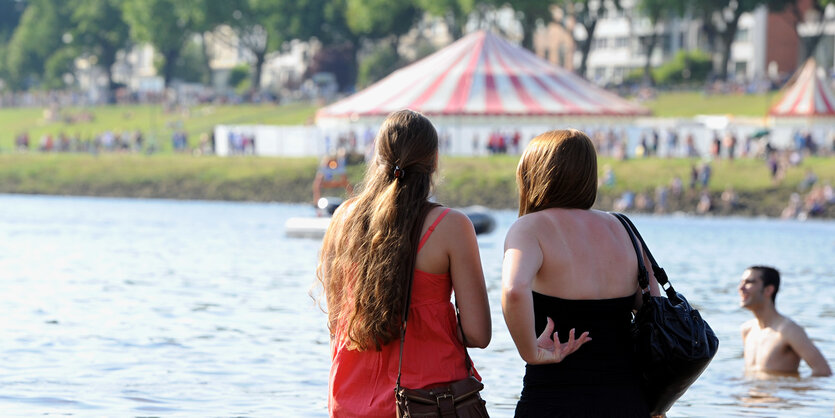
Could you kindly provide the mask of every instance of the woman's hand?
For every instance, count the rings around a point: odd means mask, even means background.
[[[558,337],[558,333],[554,332],[555,325],[552,319],[548,317],[546,326],[543,332],[537,339],[537,346],[535,362],[529,364],[539,364],[558,363],[585,343],[592,340],[589,336],[589,332],[585,332],[577,339],[574,338],[575,330],[571,329],[569,333],[569,340],[565,343],[560,343]],[[553,340],[551,337],[553,332]]]

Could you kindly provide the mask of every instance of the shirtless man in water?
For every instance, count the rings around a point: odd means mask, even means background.
[[[802,327],[778,312],[775,307],[775,301],[780,282],[779,272],[772,267],[752,266],[744,272],[738,289],[741,297],[740,305],[754,313],[755,318],[743,324],[742,331],[746,369],[750,371],[784,374],[796,374],[801,358],[811,367],[813,376],[831,376],[831,370],[826,360],[809,338]]]

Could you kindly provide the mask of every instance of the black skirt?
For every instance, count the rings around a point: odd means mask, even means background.
[[[515,410],[515,417],[569,417],[573,418],[590,417],[636,417],[645,418],[649,417],[649,412],[643,398],[643,394],[639,387],[631,385],[562,385],[558,387],[544,388],[540,387],[535,389],[525,388]]]

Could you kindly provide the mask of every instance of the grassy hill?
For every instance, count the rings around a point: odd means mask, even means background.
[[[220,157],[174,154],[160,155],[114,154],[30,154],[0,154],[0,193],[10,193],[191,199],[308,202],[312,199],[312,181],[316,170],[317,158]],[[807,158],[802,165],[790,168],[781,184],[772,184],[766,164],[760,160],[748,159],[712,162],[713,176],[708,188],[715,201],[727,186],[733,187],[740,196],[740,207],[734,209],[733,214],[778,216],[792,193],[797,191],[806,169],[812,169],[823,183],[835,184],[835,164],[831,158]],[[515,182],[515,172],[518,156],[505,155],[486,157],[445,157],[441,159],[436,193],[440,202],[455,206],[479,204],[495,208],[516,208],[518,203]],[[691,165],[699,162],[686,159],[646,159],[622,161],[601,158],[600,171],[608,164],[615,173],[616,181],[613,187],[600,188],[598,208],[610,210],[615,199],[627,190],[653,195],[656,186],[669,185],[674,176],[680,176],[687,187]],[[690,211],[699,199],[697,191],[687,191],[681,198],[671,203],[671,209]],[[349,174],[353,182],[359,182],[364,172],[364,165],[349,166]],[[826,216],[835,217],[835,206],[831,206]],[[343,192],[335,189],[331,194]]]

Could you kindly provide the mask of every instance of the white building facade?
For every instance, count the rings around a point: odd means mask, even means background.
[[[657,39],[650,61],[651,67],[658,67],[673,57],[680,51],[707,50],[708,41],[702,30],[702,22],[689,16],[667,18],[652,27],[649,19],[639,11],[636,0],[622,0],[620,9],[610,2],[603,0],[603,18],[598,20],[586,64],[587,69],[586,78],[601,85],[621,83],[632,71],[643,69],[647,58],[647,45],[654,28]],[[755,80],[766,75],[767,28],[768,10],[763,6],[752,13],[746,13],[741,16],[735,41],[732,45],[728,73],[738,79]],[[588,35],[582,25],[576,24],[573,29],[575,39],[582,40]],[[575,48],[573,67],[579,68],[581,57],[579,49]],[[599,3],[591,5],[598,8]]]

